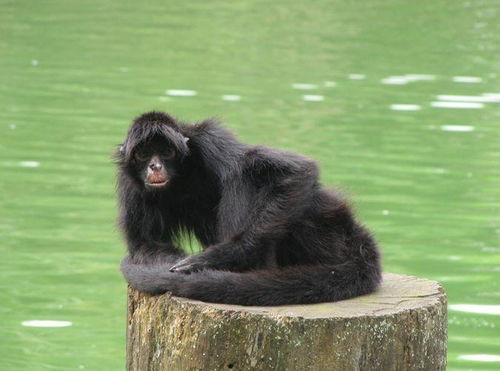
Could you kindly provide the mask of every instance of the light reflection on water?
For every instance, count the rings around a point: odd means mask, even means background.
[[[310,90],[319,88],[318,87],[318,86],[314,84],[302,83],[293,83],[292,86],[295,89]]]
[[[304,101],[315,102],[321,102],[325,100],[324,96],[320,95],[303,95],[303,99]]]
[[[236,102],[241,100],[241,96],[240,95],[230,94],[226,94],[222,96],[222,100],[227,101]]]
[[[52,320],[31,320],[27,321],[23,321],[22,324],[23,326],[30,327],[67,327],[72,325],[72,323],[68,321]]]
[[[189,97],[196,96],[197,94],[197,92],[193,90],[188,90],[174,89],[170,89],[166,91],[166,94],[172,96],[178,96]]]
[[[417,111],[421,109],[421,107],[420,105],[412,104],[393,104],[389,107],[393,110],[400,111]]]
[[[338,186],[352,198],[362,220],[374,231],[383,248],[385,270],[437,279],[445,285],[450,301],[449,369],[498,369],[500,277],[500,193],[498,158],[500,85],[498,81],[499,5],[482,0],[440,3],[432,0],[409,2],[401,0],[341,3],[277,1],[260,6],[253,2],[193,3],[151,1],[138,7],[137,2],[10,2],[2,5],[0,41],[0,156],[0,235],[0,316],[0,368],[12,370],[41,369],[124,369],[125,287],[117,268],[124,249],[115,224],[114,170],[110,155],[121,140],[130,119],[145,110],[162,108],[187,121],[220,116],[243,140],[298,151],[319,160],[324,184]],[[73,324],[65,328],[23,327],[22,322],[61,319]],[[137,16],[139,10],[151,18]]]
[[[463,360],[471,361],[486,362],[500,362],[500,355],[482,354],[465,354],[463,355],[459,355],[458,359]]]
[[[479,83],[483,81],[484,80],[480,77],[462,76],[456,76],[451,79],[455,82],[462,83]]]
[[[489,305],[469,304],[451,304],[448,309],[455,311],[473,313],[487,314],[496,315],[500,315],[500,305]]]
[[[444,125],[440,127],[443,131],[454,132],[470,132],[474,130],[475,129],[473,126],[467,125]]]
[[[479,109],[484,108],[484,104],[483,103],[471,102],[458,102],[454,101],[450,102],[440,101],[435,101],[430,103],[432,107],[441,108],[448,108],[469,109]]]
[[[471,102],[500,102],[500,94],[484,94],[481,96],[471,96],[449,95],[438,95],[438,100],[445,101]]]

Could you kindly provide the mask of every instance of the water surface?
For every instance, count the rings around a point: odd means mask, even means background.
[[[114,169],[110,157],[132,117],[151,108],[165,110],[189,121],[217,115],[245,141],[299,151],[320,161],[322,183],[340,188],[352,198],[361,219],[372,229],[383,247],[385,270],[436,279],[445,285],[449,298],[449,370],[500,369],[500,228],[499,107],[499,92],[500,3],[493,1],[374,0],[369,2],[293,1],[197,1],[181,2],[147,1],[51,1],[37,2],[0,0],[0,325],[0,368],[5,370],[52,369],[120,370],[124,368],[125,286],[116,267],[125,250],[115,226]]]

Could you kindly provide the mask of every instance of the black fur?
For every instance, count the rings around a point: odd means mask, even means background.
[[[242,144],[229,132],[211,120],[192,125],[180,123],[167,114],[152,111],[135,119],[117,156],[119,165],[118,185],[121,210],[120,219],[127,241],[129,254],[122,262],[121,269],[131,286],[139,290],[155,294],[171,291],[174,295],[211,302],[247,305],[277,305],[336,301],[370,293],[376,289],[381,279],[380,257],[377,247],[369,232],[356,221],[348,204],[336,194],[319,187],[316,162],[297,154],[263,147]],[[141,175],[145,165],[134,160],[134,151],[141,146],[147,150],[153,139],[176,151],[175,159],[164,162],[170,181],[163,189],[148,190]],[[205,249],[200,254],[186,257],[178,247],[182,235],[193,233]]]

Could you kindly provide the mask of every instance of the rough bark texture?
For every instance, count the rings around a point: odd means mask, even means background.
[[[436,282],[414,277],[386,273],[381,287],[376,293],[341,302],[277,307],[248,307],[205,303],[166,295],[152,296],[129,289],[128,298],[127,370],[166,370],[170,371],[203,370],[342,370],[444,370],[446,365],[447,323],[447,301],[443,288]]]

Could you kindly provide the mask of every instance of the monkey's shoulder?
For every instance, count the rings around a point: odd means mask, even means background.
[[[284,174],[295,173],[302,173],[306,172],[312,176],[317,176],[318,171],[317,166],[315,161],[303,155],[294,152],[263,146],[252,146],[245,151],[244,160],[244,167],[248,170],[252,170],[250,169],[273,171]]]

